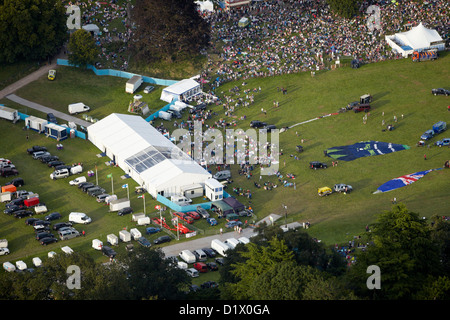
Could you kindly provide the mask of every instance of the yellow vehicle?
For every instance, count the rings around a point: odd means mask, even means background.
[[[49,69],[48,75],[48,79],[53,81],[55,79],[56,75],[56,70],[52,70],[54,69],[50,70]]]
[[[320,187],[322,188],[318,188],[318,195],[321,196],[326,196],[332,193],[332,189],[328,187]]]

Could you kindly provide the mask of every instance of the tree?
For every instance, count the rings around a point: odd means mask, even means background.
[[[348,19],[352,18],[353,16],[357,14],[358,6],[360,2],[360,0],[327,0],[328,5],[329,5],[331,10],[336,14],[341,17]]]
[[[95,43],[94,39],[91,34],[87,31],[83,29],[79,29],[71,34],[69,41],[68,50],[69,50],[68,59],[70,64],[77,65],[83,67],[87,67],[88,64],[93,64],[99,53],[99,50]]]
[[[137,0],[131,15],[134,23],[137,27],[133,35],[133,47],[136,57],[139,61],[150,62],[168,58],[173,61],[178,58],[197,54],[208,46],[210,38],[210,28],[208,23],[199,15],[194,1],[188,0]]]
[[[410,299],[428,283],[431,276],[437,276],[442,269],[439,259],[439,252],[438,248],[431,238],[430,228],[424,219],[419,218],[418,214],[409,211],[404,204],[393,205],[392,211],[387,211],[379,216],[372,229],[371,236],[372,245],[364,252],[357,255],[357,260],[349,275],[349,284],[356,290],[356,294],[377,299]],[[381,277],[381,290],[368,290],[366,283],[368,276],[367,269],[371,264],[380,267]]]
[[[61,1],[55,0],[0,0],[0,63],[12,63],[22,59],[27,60],[34,60],[45,59],[57,53],[59,49],[67,38],[67,32],[65,10]]]

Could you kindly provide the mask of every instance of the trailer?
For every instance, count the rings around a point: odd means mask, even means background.
[[[8,243],[7,239],[0,239],[0,248],[6,248],[8,247]]]
[[[32,262],[35,267],[39,267],[42,266],[42,260],[38,257],[34,257],[32,260]]]
[[[133,240],[136,240],[142,236],[141,232],[136,228],[134,228],[130,230],[130,234]]]
[[[142,76],[138,75],[134,75],[127,81],[126,86],[126,92],[129,93],[133,94],[141,85],[143,83],[143,79]]]
[[[32,197],[34,198],[25,199],[24,201],[24,205],[27,207],[33,207],[38,205],[39,203],[40,202],[38,197]]]
[[[27,267],[27,266],[25,262],[21,260],[15,262],[16,266],[16,267],[18,270],[22,270],[22,271],[28,268]]]
[[[7,107],[2,104],[0,104],[0,118],[1,118],[12,121],[14,123],[16,123],[19,119],[20,121],[20,117],[17,110]]]
[[[149,225],[150,223],[150,218],[148,217],[142,217],[137,220],[137,225],[141,226],[144,225]]]
[[[13,184],[9,184],[9,185],[2,186],[1,188],[1,192],[3,193],[8,192],[13,193],[17,191],[17,189]]]
[[[122,198],[120,199],[114,200],[109,203],[109,211],[111,212],[118,211],[124,208],[129,207],[130,207],[130,200],[126,198]]]
[[[136,213],[132,214],[132,221],[136,222],[141,218],[145,217],[145,214],[143,213]]]
[[[418,51],[414,51],[412,55],[412,61],[415,62],[425,61],[432,60],[436,60],[438,57],[437,49],[429,49],[431,50]]]
[[[45,127],[48,123],[47,120],[33,116],[28,116],[30,117],[25,118],[25,126],[29,129],[36,131],[40,133],[45,132]]]
[[[67,128],[56,124],[54,123],[49,123],[45,125],[45,134],[46,136],[57,140],[57,141],[61,141],[67,139],[68,135]]]
[[[119,241],[117,236],[114,234],[108,234],[107,237],[107,243],[108,243],[113,246],[118,245]]]
[[[0,202],[7,202],[12,200],[12,193],[8,191],[9,192],[4,192],[0,193]]]
[[[126,242],[130,242],[131,240],[131,236],[130,232],[129,232],[125,230],[121,230],[119,233],[119,237],[121,241]]]

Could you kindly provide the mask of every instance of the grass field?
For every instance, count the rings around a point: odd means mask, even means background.
[[[374,98],[367,124],[363,124],[361,113],[346,112],[294,127],[280,135],[280,148],[284,154],[280,157],[280,170],[283,175],[290,173],[295,175],[296,189],[282,187],[275,176],[259,178],[259,169],[255,169],[251,180],[237,174],[238,168],[232,167],[234,182],[227,191],[232,194],[232,186],[252,190],[252,200],[237,195],[238,200],[247,205],[251,204],[259,220],[270,213],[285,214],[282,204],[287,205],[287,221],[311,222],[310,234],[327,244],[342,243],[363,232],[366,225],[374,222],[378,214],[390,208],[393,197],[406,204],[409,209],[427,217],[436,214],[446,214],[450,211],[448,190],[450,169],[433,172],[414,184],[386,194],[371,194],[379,185],[393,178],[418,171],[441,167],[450,157],[450,148],[421,148],[415,146],[421,134],[439,120],[450,122],[450,114],[447,110],[448,97],[431,95],[431,88],[448,86],[450,58],[446,52],[437,61],[414,64],[409,59],[369,64],[359,69],[343,68],[334,71],[320,72],[313,78],[307,73],[248,80],[245,87],[239,82],[225,84],[215,93],[220,96],[234,86],[244,88],[261,87],[261,92],[255,93],[255,104],[237,109],[234,116],[238,127],[247,129],[250,121],[256,119],[275,124],[280,128],[334,112],[369,92]],[[56,141],[32,132],[28,143],[20,124],[15,125],[0,121],[0,157],[11,158],[28,185],[22,188],[39,193],[49,210],[62,212],[64,221],[72,210],[85,212],[93,218],[93,224],[77,228],[87,232],[86,238],[77,238],[42,247],[33,238],[31,228],[10,216],[0,215],[0,238],[7,238],[10,244],[11,256],[0,258],[0,262],[22,258],[30,259],[67,245],[76,250],[89,250],[98,262],[105,259],[90,247],[92,239],[98,238],[104,241],[108,233],[116,233],[124,227],[132,227],[130,216],[119,217],[79,190],[68,185],[68,179],[53,182],[47,177],[52,171],[26,154],[26,148],[35,144],[48,146],[52,154],[59,154],[66,163],[83,162],[85,171],[98,167],[99,184],[110,192],[111,183],[106,174],[113,172],[116,193],[121,197],[126,197],[126,189],[121,189],[122,183],[129,183],[132,207],[139,213],[143,210],[142,199],[137,199],[132,192],[136,184],[131,179],[123,180],[119,178],[123,173],[120,169],[105,166],[106,158],[96,158],[98,150],[89,142],[78,139],[65,140],[63,152],[56,151]],[[125,80],[119,78],[95,76],[92,72],[59,66],[56,82],[50,82],[43,78],[21,89],[16,95],[65,112],[68,103],[81,101],[92,107],[91,115],[100,119],[112,112],[125,113],[130,97],[124,91]],[[331,167],[332,158],[324,157],[322,150],[366,140],[374,140],[410,145],[411,149],[381,156],[362,158],[349,162],[339,161],[338,167]],[[317,187],[332,186],[337,183],[352,184],[354,191],[350,194],[335,194],[322,198],[317,195]],[[144,97],[153,110],[164,105],[159,99],[161,87]],[[392,122],[394,114],[399,120],[394,131],[381,132],[382,111],[387,124]],[[254,188],[254,181],[261,182],[270,181],[280,186],[270,191]],[[329,169],[316,171],[308,168],[308,163],[315,160],[327,162]],[[302,138],[305,150],[297,161],[290,155],[296,155],[295,147]],[[215,106],[211,109],[219,113],[209,124],[223,116],[222,106]],[[146,199],[147,214],[157,204],[154,200]],[[197,227],[212,233],[217,232],[203,222]],[[278,92],[277,87],[287,87],[287,96]],[[280,102],[278,110],[272,107],[274,99]],[[448,137],[448,131],[430,141]],[[10,179],[0,177],[0,183],[3,184]],[[261,114],[261,107],[268,111],[266,116]],[[238,120],[245,114],[247,120]],[[422,160],[425,152],[428,160]],[[122,244],[117,251],[124,250]],[[0,103],[10,104],[3,99]]]

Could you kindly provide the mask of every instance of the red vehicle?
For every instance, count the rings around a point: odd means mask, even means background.
[[[186,222],[189,224],[192,224],[194,221],[194,219],[186,214],[181,212],[174,212],[173,215]]]
[[[208,271],[208,267],[207,267],[206,263],[201,262],[197,262],[193,264],[193,267],[197,270],[202,273],[204,273]]]
[[[24,205],[27,207],[33,207],[39,204],[39,198],[37,197],[32,197],[34,198],[25,199],[24,201]]]
[[[198,212],[191,211],[190,212],[186,212],[186,214],[195,220],[197,220],[201,218],[200,214],[196,213]]]

